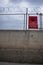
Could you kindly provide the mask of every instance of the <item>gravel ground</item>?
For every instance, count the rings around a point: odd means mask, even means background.
[[[43,64],[26,64],[14,63],[4,62],[0,62],[0,65],[43,65]]]

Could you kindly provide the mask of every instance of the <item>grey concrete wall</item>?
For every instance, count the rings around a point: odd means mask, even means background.
[[[39,48],[43,49],[43,31],[0,31],[0,48],[36,48],[41,49]]]
[[[0,29],[0,61],[8,61],[21,62],[35,63],[43,63],[43,31],[36,31],[32,30],[26,31],[19,31],[21,30],[17,31],[17,30],[12,31],[14,30],[10,31],[3,31],[5,30],[1,31]]]

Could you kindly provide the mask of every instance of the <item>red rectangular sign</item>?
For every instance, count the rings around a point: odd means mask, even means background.
[[[29,22],[28,20],[29,23],[28,28],[33,29],[38,29],[38,20],[37,16],[29,16]]]

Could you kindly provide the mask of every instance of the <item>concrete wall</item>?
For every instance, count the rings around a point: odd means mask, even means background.
[[[26,31],[21,31],[19,30],[20,31],[16,30],[12,31],[14,30],[10,31],[12,30],[8,31],[3,31],[5,30],[1,31],[0,29],[0,61],[8,61],[21,62],[35,63],[43,63],[43,31],[36,31],[32,30]]]

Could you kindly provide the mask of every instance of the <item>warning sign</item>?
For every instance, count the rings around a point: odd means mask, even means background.
[[[28,28],[33,29],[38,29],[38,20],[37,16],[29,16],[28,20],[29,18],[28,23],[29,23]]]

